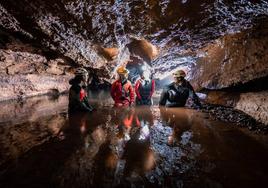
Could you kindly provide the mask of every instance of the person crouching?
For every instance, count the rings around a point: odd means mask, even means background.
[[[93,111],[93,107],[89,104],[87,95],[86,86],[87,88],[87,83],[89,76],[87,70],[83,68],[77,68],[75,72],[75,77],[69,81],[69,83],[71,86],[70,90],[69,91],[69,112],[73,113],[74,112],[89,112]]]
[[[202,107],[200,101],[193,88],[191,84],[185,79],[186,75],[186,73],[182,70],[178,70],[173,74],[174,80],[174,82],[165,87],[161,95],[159,104],[160,106],[175,107],[184,107],[189,97],[190,98],[191,98],[194,104],[193,107],[196,108],[200,108]]]

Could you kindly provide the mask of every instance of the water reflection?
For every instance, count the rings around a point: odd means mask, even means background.
[[[13,124],[2,126],[0,130],[1,138],[0,146],[1,150],[0,177],[1,187],[123,187],[196,187],[196,185],[204,185],[204,187],[232,187],[233,183],[239,181],[241,185],[262,185],[266,183],[267,165],[262,162],[268,155],[268,149],[255,140],[236,129],[227,126],[222,123],[208,120],[204,114],[190,109],[180,108],[159,108],[155,106],[150,108],[141,107],[126,109],[121,109],[99,106],[98,110],[93,113],[83,113],[67,115],[65,108],[57,115],[45,115],[44,110],[37,121],[27,121],[23,120],[22,124]],[[236,170],[229,169],[230,166],[234,166]],[[242,178],[235,177],[238,172]],[[60,99],[53,103],[57,106]],[[222,180],[223,174],[228,181]],[[238,160],[243,155],[249,156]],[[248,153],[249,146],[252,152]],[[250,177],[248,180],[243,177]],[[251,159],[256,159],[253,163]]]
[[[155,156],[154,152],[150,146],[150,129],[153,124],[153,115],[149,107],[144,107],[146,108],[133,110],[132,109],[131,113],[126,116],[123,122],[125,127],[129,130],[125,133],[129,136],[125,137],[127,142],[125,143],[124,152],[122,157],[126,162],[124,172],[124,177],[133,178],[142,177],[147,172],[151,170],[155,165]]]
[[[171,145],[177,144],[181,142],[185,143],[190,140],[186,138],[192,137],[190,132],[192,125],[192,121],[194,114],[195,116],[194,111],[188,111],[184,109],[168,108],[161,108],[160,110],[160,114],[162,119],[162,123],[171,127],[172,127],[172,132],[168,137],[168,144]]]

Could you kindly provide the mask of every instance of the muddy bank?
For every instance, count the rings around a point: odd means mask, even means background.
[[[232,123],[232,126],[237,126],[246,128],[256,133],[267,134],[268,132],[268,126],[259,121],[258,121],[251,116],[247,114],[240,110],[235,109],[231,107],[229,107],[218,105],[208,104],[204,104],[202,109],[201,111],[209,114],[211,119],[218,120],[225,122]]]
[[[224,118],[225,114],[232,114],[232,110],[236,114],[240,113],[243,117],[245,114],[251,118],[241,118],[247,120],[248,120],[254,124],[256,124],[256,127],[267,129],[268,122],[267,117],[268,119],[268,112],[267,114],[268,107],[268,103],[267,99],[268,93],[267,91],[243,92],[242,93],[236,90],[230,90],[223,90],[213,91],[209,90],[203,92],[206,93],[206,97],[204,101],[207,107],[213,109],[213,113],[212,111],[211,114],[216,114],[218,113],[223,115]],[[239,122],[240,118],[235,115],[232,116],[239,118],[233,122]],[[229,117],[221,119],[228,121]],[[244,124],[246,127],[246,123],[241,123]],[[211,110],[206,109],[207,111]],[[218,116],[220,115],[215,115]],[[247,126],[250,127],[252,126]]]
[[[261,122],[267,126],[268,124],[268,91],[264,91],[260,92],[256,92],[242,93],[240,96],[240,98],[235,107],[235,108],[244,112],[251,116],[258,121]]]

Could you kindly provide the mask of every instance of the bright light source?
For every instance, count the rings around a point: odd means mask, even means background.
[[[150,132],[149,128],[147,124],[143,124],[145,125],[141,128],[140,133],[139,140],[145,140],[147,137],[148,139],[148,137],[150,133]]]
[[[144,65],[140,68],[144,71],[148,69],[146,65]]]

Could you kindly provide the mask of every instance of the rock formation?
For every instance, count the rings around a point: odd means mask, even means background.
[[[268,87],[266,83],[268,74],[268,26],[267,18],[251,29],[235,34],[225,36],[208,45],[199,52],[204,55],[197,60],[196,65],[192,70],[192,81],[197,89],[210,90],[208,93],[207,102],[214,104],[217,104],[234,107],[245,112],[266,125],[268,123],[267,119],[268,115],[267,111],[268,107],[268,102],[266,99],[268,95],[267,91]],[[212,90],[219,90],[216,92],[210,91]]]

